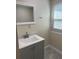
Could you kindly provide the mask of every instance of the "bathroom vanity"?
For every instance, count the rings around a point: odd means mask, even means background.
[[[30,38],[23,39],[19,39],[19,44],[20,54],[21,52],[20,57],[22,59],[44,59],[44,38],[41,37],[37,35],[34,35],[30,36]]]

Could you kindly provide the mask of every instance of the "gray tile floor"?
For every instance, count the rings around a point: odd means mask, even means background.
[[[48,48],[45,48],[44,57],[44,59],[62,59],[62,55],[58,53],[50,47],[46,47]]]

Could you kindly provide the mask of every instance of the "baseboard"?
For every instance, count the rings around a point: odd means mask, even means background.
[[[62,55],[62,51],[61,51],[53,46],[52,45],[49,45],[45,46],[45,48],[50,47],[60,54]]]

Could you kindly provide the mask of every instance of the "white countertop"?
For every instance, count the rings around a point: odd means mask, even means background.
[[[37,35],[34,35],[30,36],[30,37],[25,39],[23,38],[22,38],[18,40],[19,44],[19,49],[22,49],[23,48],[31,45],[44,40],[45,39]]]

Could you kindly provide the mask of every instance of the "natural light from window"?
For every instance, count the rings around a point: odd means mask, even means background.
[[[61,31],[62,27],[62,4],[58,4],[55,6],[54,15],[54,29],[60,29]]]

